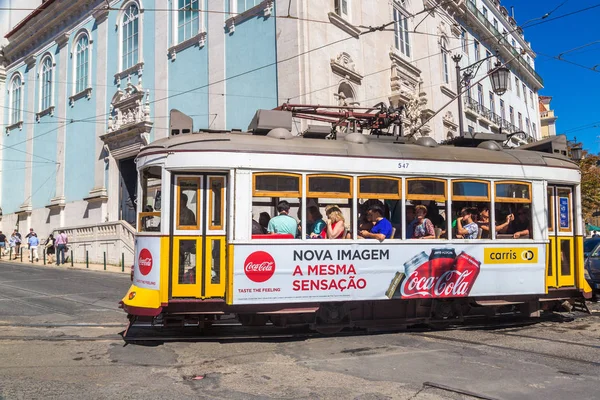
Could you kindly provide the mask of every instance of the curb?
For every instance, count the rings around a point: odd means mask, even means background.
[[[35,266],[47,268],[61,268],[69,269],[86,270],[100,272],[105,272],[123,274],[130,274],[130,268],[125,267],[124,271],[121,271],[121,266],[107,265],[106,271],[103,264],[95,264],[89,263],[89,269],[85,263],[73,263],[73,266],[71,266],[70,262],[63,266],[56,267],[56,264],[52,264],[46,263],[45,265],[41,259],[39,262],[35,262],[25,261],[25,259],[22,263],[19,259],[8,259],[8,256],[4,257],[4,256],[0,259],[0,263],[20,264],[22,265]]]

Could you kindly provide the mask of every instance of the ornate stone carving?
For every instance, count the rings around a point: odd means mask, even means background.
[[[338,54],[335,58],[331,58],[330,63],[333,72],[337,74],[350,81],[360,84],[363,78],[363,75],[357,72],[356,69],[355,64],[350,55],[345,52]]]
[[[118,90],[114,96],[111,103],[107,130],[109,133],[123,129],[128,125],[135,124],[150,120],[149,91],[144,92],[140,86],[136,86],[129,82],[124,90]],[[146,96],[146,101],[144,105],[143,101],[144,96]]]

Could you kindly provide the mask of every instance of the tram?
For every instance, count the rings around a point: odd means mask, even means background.
[[[444,146],[426,137],[415,140],[406,137],[367,135],[362,133],[336,134],[331,141],[319,135],[292,136],[288,130],[274,126],[252,132],[200,132],[173,136],[153,142],[141,150],[136,161],[139,174],[138,217],[132,284],[120,303],[132,321],[148,320],[155,324],[197,324],[205,327],[226,314],[234,314],[243,325],[309,326],[320,332],[333,333],[347,327],[361,328],[459,321],[471,315],[489,315],[506,310],[534,317],[567,301],[575,305],[592,293],[584,277],[580,171],[564,154],[505,147],[495,141],[467,140]],[[361,238],[369,207],[378,203],[394,232],[383,240]],[[344,236],[309,235],[317,219],[333,208],[344,225]],[[282,199],[289,207],[286,217],[297,223],[297,234],[269,233],[268,219],[277,217]],[[415,208],[425,209],[436,234],[417,240],[412,230]],[[476,237],[466,240],[456,228],[456,220],[468,208],[479,228]],[[520,233],[506,229],[520,221]]]

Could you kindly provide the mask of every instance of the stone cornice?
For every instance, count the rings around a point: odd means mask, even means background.
[[[329,12],[328,17],[331,23],[347,33],[352,36],[358,39],[360,35],[361,31],[357,28],[344,19],[333,12]]]
[[[262,2],[251,8],[230,18],[226,19],[225,24],[226,29],[229,34],[233,34],[235,31],[235,25],[254,17],[258,15],[262,15],[265,19],[273,14],[274,0],[263,0]]]
[[[63,32],[56,37],[55,41],[57,44],[59,49],[63,47],[63,46],[67,44],[71,33]]]
[[[62,40],[60,37],[62,34],[68,32],[90,15],[92,9],[99,7],[106,6],[106,2],[102,0],[72,0],[68,1],[58,1],[54,2],[44,9],[40,10],[37,14],[30,17],[18,30],[11,34],[9,44],[5,46],[4,52],[6,57],[10,63],[33,53],[48,43],[56,40],[58,44]]]

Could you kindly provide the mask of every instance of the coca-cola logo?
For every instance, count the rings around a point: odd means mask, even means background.
[[[153,261],[151,252],[147,249],[145,248],[140,251],[138,258],[138,266],[141,273],[141,274],[145,276],[149,274],[152,269]]]
[[[262,251],[257,251],[250,254],[246,259],[244,263],[244,271],[249,280],[259,283],[264,282],[271,278],[275,271],[275,262],[273,258],[269,253]]]
[[[403,281],[401,287],[401,294],[402,298],[441,298],[464,297],[468,296],[479,273],[479,261],[464,253],[455,258],[447,258],[442,262],[436,262],[436,260],[430,260],[424,263],[412,271],[405,271],[409,274]]]

